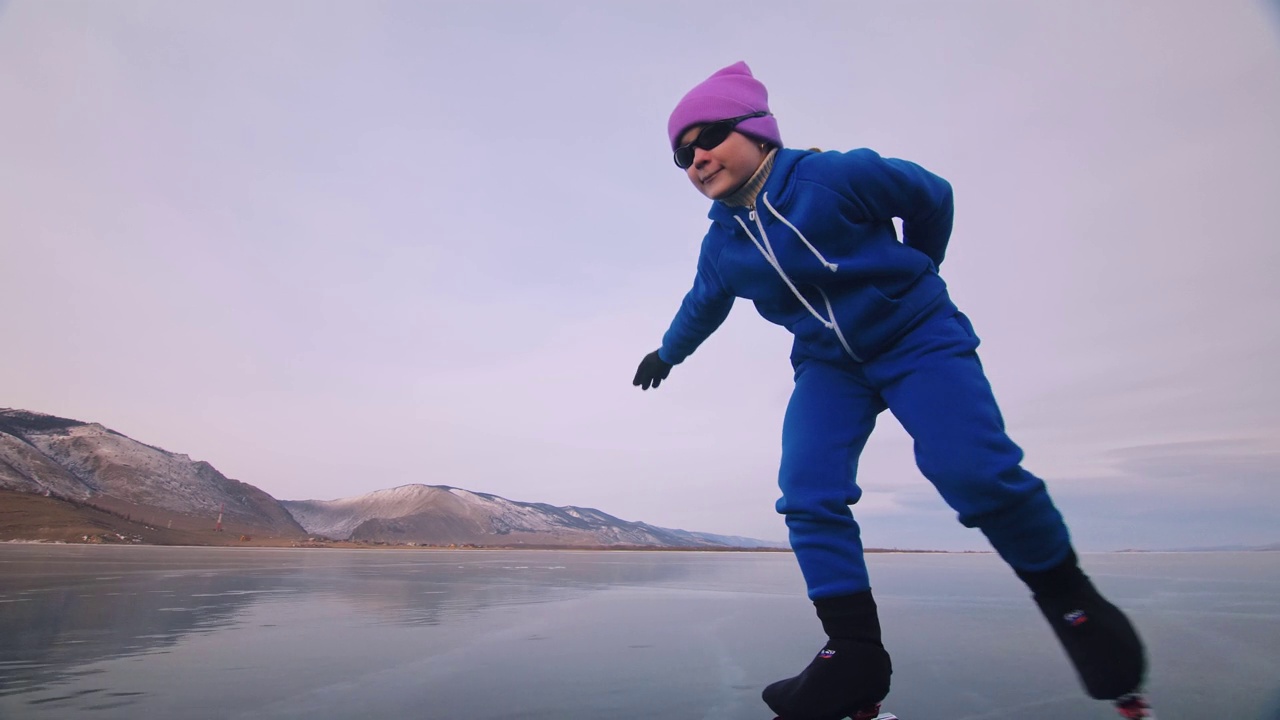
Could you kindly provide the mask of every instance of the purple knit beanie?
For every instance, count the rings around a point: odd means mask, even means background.
[[[740,61],[718,71],[688,92],[679,102],[669,118],[668,131],[672,150],[677,149],[680,135],[691,126],[768,110],[768,94],[764,85],[754,78],[745,62]],[[782,143],[775,117],[769,116],[745,120],[737,126],[737,131],[781,147]]]

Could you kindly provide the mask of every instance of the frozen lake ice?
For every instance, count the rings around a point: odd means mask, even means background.
[[[822,637],[792,555],[779,553],[371,550],[0,545],[0,718],[7,720],[150,718],[271,719],[408,718],[461,720],[610,718],[771,719],[758,693],[770,681],[798,672],[821,645]],[[876,554],[869,558],[886,640],[894,661],[894,689],[885,707],[906,720],[1114,718],[1107,706],[1087,699],[1022,585],[990,554]],[[1280,719],[1280,552],[1085,554],[1084,567],[1102,589],[1131,613],[1147,641],[1152,663],[1150,689],[1162,720],[1224,718]]]

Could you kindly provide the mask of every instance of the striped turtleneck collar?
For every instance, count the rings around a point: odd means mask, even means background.
[[[753,207],[757,196],[764,185],[772,168],[778,148],[773,148],[769,152],[751,178],[740,188],[721,200],[725,204],[731,207]]]

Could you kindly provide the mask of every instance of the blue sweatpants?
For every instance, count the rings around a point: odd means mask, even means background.
[[[802,360],[796,365],[795,386],[785,417],[778,512],[784,514],[792,545],[812,599],[852,594],[870,588],[859,528],[849,508],[862,494],[856,483],[857,462],[880,413],[888,407],[913,439],[917,466],[967,527],[978,527],[1003,559],[1017,570],[1035,571],[1047,569],[1066,559],[1071,543],[1062,517],[1052,502],[1042,480],[1021,468],[1022,452],[1006,434],[1003,421],[975,350],[980,342],[963,313],[947,311],[924,321],[887,352],[865,363]]]

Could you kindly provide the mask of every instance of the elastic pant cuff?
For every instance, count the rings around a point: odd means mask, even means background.
[[[881,645],[881,630],[878,618],[878,609],[869,589],[858,593],[818,599],[813,602],[818,616],[828,637],[835,639],[856,640]]]
[[[1079,567],[1078,560],[1074,550],[1070,550],[1062,562],[1048,570],[1033,572],[1014,569],[1015,573],[1031,590],[1036,597],[1054,598],[1067,596],[1088,583],[1088,578]]]

